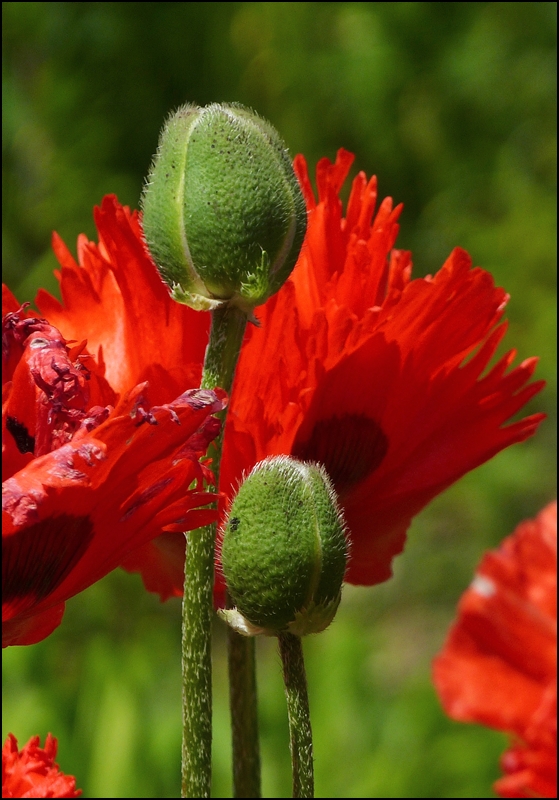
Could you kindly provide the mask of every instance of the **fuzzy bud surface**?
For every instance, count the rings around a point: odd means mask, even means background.
[[[254,307],[263,303],[282,286],[295,265],[306,232],[306,212],[305,203],[284,143],[272,125],[252,111],[240,105],[213,104],[203,108],[186,104],[169,117],[163,129],[143,195],[143,226],[146,243],[161,275],[170,288],[173,298],[198,310],[212,310],[226,303],[238,306],[250,316]]]
[[[228,590],[237,608],[221,612],[228,623],[245,635],[265,634],[272,635],[285,631],[299,636],[323,630],[330,624],[339,605],[348,552],[344,521],[331,483],[326,472],[320,465],[300,462],[287,456],[272,457],[257,464],[242,484],[232,504],[225,528],[222,551],[222,563]]]

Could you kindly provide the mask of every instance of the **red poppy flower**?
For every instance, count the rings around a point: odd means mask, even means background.
[[[2,751],[2,798],[75,798],[81,795],[82,791],[76,788],[75,778],[61,773],[55,761],[57,750],[57,740],[49,733],[46,738],[44,749],[39,746],[39,736],[34,736],[19,752],[17,740],[12,733],[8,735]]]
[[[526,386],[537,362],[532,357],[505,375],[516,353],[510,352],[486,375],[480,378],[507,328],[498,325],[508,298],[503,289],[496,288],[489,273],[472,267],[468,254],[456,248],[436,276],[411,281],[410,253],[393,250],[401,207],[392,208],[391,198],[384,199],[375,217],[376,179],[367,180],[362,172],[355,178],[344,219],[339,193],[354,157],[341,149],[334,165],[324,158],[317,166],[318,204],[312,191],[304,159],[298,155],[294,162],[309,210],[307,237],[297,265],[286,285],[258,311],[262,327],[250,329],[240,358],[225,435],[222,487],[226,492],[253,464],[269,455],[286,454],[324,464],[340,497],[352,540],[352,554],[346,579],[356,584],[374,584],[390,577],[392,558],[402,550],[410,521],[435,495],[504,448],[533,434],[544,415],[538,414],[503,428],[503,424],[543,387],[542,381]]]
[[[341,149],[334,165],[324,158],[317,166],[318,204],[314,198],[303,157],[294,159],[309,211],[307,235],[298,264],[283,288],[257,311],[261,327],[249,326],[236,374],[225,433],[220,489],[229,497],[243,474],[267,455],[287,454],[324,463],[340,496],[352,538],[352,555],[347,578],[352,583],[372,584],[390,577],[392,558],[402,550],[410,521],[431,499],[467,472],[509,445],[532,436],[544,415],[537,414],[507,426],[503,425],[544,385],[541,381],[528,384],[537,362],[532,357],[507,373],[516,353],[510,351],[486,375],[482,375],[504,334],[505,324],[498,325],[508,297],[485,270],[471,267],[469,255],[457,248],[435,276],[411,281],[411,254],[393,249],[401,209],[385,198],[375,216],[376,183],[361,173],[355,178],[344,219],[339,193],[354,157]],[[41,290],[36,300],[41,312],[69,338],[87,337],[90,347],[106,365],[106,374],[112,387],[129,380],[154,379],[146,366],[159,359],[159,369],[176,375],[181,389],[198,385],[209,316],[172,303],[143,246],[138,217],[119,206],[114,197],[107,197],[95,214],[101,244],[78,240],[79,266],[57,236],[53,243],[62,268],[60,277],[63,305]],[[141,570],[148,588],[165,586],[167,593],[181,593],[182,541],[178,539],[167,547],[168,561],[153,578],[155,540],[129,558],[125,566]],[[158,403],[169,400],[165,381],[160,380]],[[152,350],[144,353],[144,339]]]
[[[106,380],[98,363],[85,352],[84,343],[71,349],[57,329],[45,320],[26,315],[9,292],[4,293],[6,313],[3,320],[3,562],[3,645],[35,643],[50,634],[62,619],[65,601],[116,568],[134,550],[166,531],[187,531],[216,518],[215,510],[198,508],[216,497],[203,490],[203,479],[211,474],[197,462],[219,431],[220,422],[211,414],[224,406],[217,393],[199,390],[186,391],[169,404],[149,406],[146,383],[131,384],[120,400]]]
[[[502,757],[502,767],[506,775],[495,783],[495,791],[502,797],[557,797],[557,698],[556,675],[557,658],[556,605],[557,571],[557,504],[552,502],[533,520],[522,522],[498,550],[487,553],[482,560],[472,584],[460,600],[457,619],[441,653],[434,661],[434,682],[446,712],[455,719],[466,722],[478,722],[514,735],[513,745]]]

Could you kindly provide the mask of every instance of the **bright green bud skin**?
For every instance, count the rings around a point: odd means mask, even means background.
[[[287,631],[299,636],[324,630],[331,622],[339,605],[348,552],[344,521],[331,483],[323,467],[281,456],[268,459],[256,465],[240,487],[231,507],[225,528],[222,550],[222,565],[228,591],[237,608],[220,613],[236,630],[246,635],[262,633],[273,635]]]
[[[163,278],[171,288],[173,298],[199,310],[210,310],[226,303],[238,306],[250,315],[254,307],[264,302],[283,285],[294,267],[304,239],[307,218],[305,203],[284,144],[273,126],[242,105],[213,104],[203,108],[186,105],[170,116],[164,127],[143,195],[143,229],[148,248]]]

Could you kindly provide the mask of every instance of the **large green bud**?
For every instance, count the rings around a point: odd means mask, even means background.
[[[143,229],[148,248],[163,278],[171,288],[173,298],[199,310],[210,310],[226,303],[238,306],[249,314],[282,286],[295,265],[306,231],[306,207],[285,146],[272,125],[241,105],[213,104],[203,108],[187,104],[170,116],[164,127],[143,195]]]
[[[220,612],[230,625],[244,635],[290,633],[300,636],[325,629],[333,619],[340,601],[348,550],[344,523],[332,485],[324,469],[319,465],[300,462],[284,455],[258,463],[242,484],[231,506],[224,532],[222,551],[222,564],[228,592],[236,608]]]

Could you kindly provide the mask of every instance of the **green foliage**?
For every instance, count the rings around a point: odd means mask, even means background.
[[[332,628],[304,641],[315,739],[317,796],[488,797],[506,738],[485,729],[451,723],[441,711],[430,683],[429,662],[442,644],[457,602],[482,554],[553,497],[555,489],[555,3],[236,3],[3,3],[3,226],[5,279],[21,301],[32,300],[39,285],[57,293],[49,242],[55,228],[72,248],[78,232],[95,237],[91,210],[107,192],[136,208],[161,126],[170,109],[183,104],[239,101],[271,120],[294,153],[303,152],[311,165],[342,146],[356,153],[355,169],[378,174],[381,194],[406,202],[398,246],[414,250],[415,274],[433,273],[457,244],[466,248],[510,293],[508,347],[517,347],[521,357],[542,356],[537,376],[548,379],[548,389],[530,403],[529,412],[543,409],[551,415],[535,439],[506,451],[438,498],[413,524],[405,554],[397,559],[394,580],[372,589],[348,589]],[[163,605],[143,591],[139,579],[117,572],[71,601],[62,626],[39,646],[9,649],[4,656],[4,737],[10,729],[22,743],[34,734],[59,736],[59,765],[77,777],[87,796],[178,796],[180,781],[180,614],[177,600]],[[258,641],[264,796],[288,796],[290,784],[287,725],[279,662],[273,642]],[[214,796],[230,794],[230,764],[224,634],[216,627]]]

